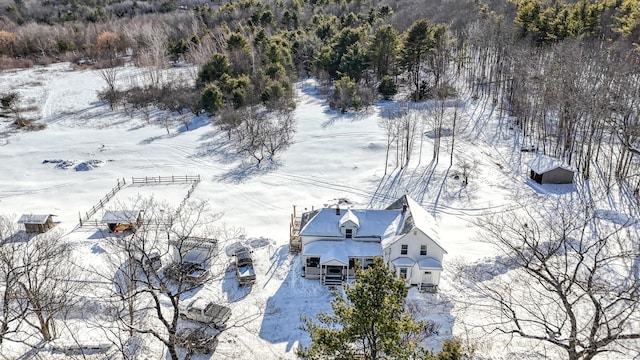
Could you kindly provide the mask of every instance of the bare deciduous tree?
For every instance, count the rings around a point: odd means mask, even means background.
[[[3,285],[0,289],[0,346],[6,338],[17,331],[26,310],[18,300],[17,290],[20,273],[20,265],[18,257],[19,253],[18,249],[21,244],[21,239],[15,238],[20,234],[9,217],[4,216],[0,216],[0,240],[2,244],[0,247],[0,281]],[[27,236],[23,232],[22,237]]]
[[[220,218],[221,214],[211,212],[206,201],[189,201],[177,211],[165,205],[157,203],[151,199],[139,199],[133,206],[145,209],[142,224],[138,226],[136,231],[125,239],[117,237],[112,240],[111,265],[107,271],[96,269],[95,273],[101,274],[113,284],[109,316],[113,316],[118,325],[111,331],[117,335],[116,339],[124,339],[146,334],[161,342],[168,350],[169,357],[174,360],[179,359],[176,335],[180,322],[179,317],[180,311],[184,307],[183,300],[202,284],[193,282],[179,272],[170,276],[172,265],[193,261],[201,263],[209,272],[214,281],[219,280],[224,276],[224,270],[217,262],[217,251],[220,244],[215,237],[220,232],[212,225]],[[162,270],[158,265],[157,259],[161,261]],[[127,344],[125,339],[119,344]]]
[[[242,111],[245,115],[239,124],[230,131],[231,136],[239,152],[256,160],[258,167],[265,158],[272,160],[281,151],[286,149],[291,144],[295,130],[295,120],[290,111],[280,111],[270,114],[260,112],[255,108],[248,108]]]
[[[386,137],[385,169],[384,174],[386,176],[388,166],[389,154],[391,146],[395,141],[398,134],[397,130],[396,119],[391,115],[392,113],[390,109],[386,109],[386,117],[381,117],[378,122],[379,126],[384,130]]]
[[[542,202],[518,203],[517,210],[494,213],[478,223],[484,231],[482,236],[494,245],[502,254],[495,261],[466,267],[459,273],[465,298],[459,299],[468,305],[474,316],[468,318],[469,324],[489,333],[501,333],[511,338],[519,337],[545,347],[549,346],[565,353],[569,360],[590,359],[601,353],[623,353],[631,357],[638,356],[640,333],[637,326],[640,319],[640,281],[637,270],[639,253],[638,242],[628,231],[633,224],[616,224],[598,219],[591,208],[575,201],[571,202],[549,200],[552,204]]]
[[[25,323],[37,330],[41,335],[43,340],[48,341],[57,337],[57,323],[65,314],[73,303],[76,296],[78,288],[82,285],[74,275],[74,267],[69,255],[71,251],[70,244],[63,239],[61,230],[55,229],[31,238],[18,249],[20,253],[20,277],[17,282],[19,295],[26,303],[26,315],[24,319]]]

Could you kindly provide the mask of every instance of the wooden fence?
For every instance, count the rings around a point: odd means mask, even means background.
[[[187,193],[177,208],[176,213],[180,212],[201,180],[200,175],[191,176],[187,175],[182,176],[173,176],[141,177],[131,177],[131,184],[139,184],[146,185],[168,183],[190,183],[192,184]],[[80,227],[87,226],[98,227],[102,224],[97,219],[90,219],[94,214],[105,206],[109,200],[113,198],[118,191],[127,185],[125,178],[117,180],[117,185],[86,212],[83,214],[79,214],[79,219]]]
[[[192,185],[188,191],[186,195],[181,202],[176,211],[176,214],[180,213],[186,202],[190,197],[198,184],[199,184],[200,180],[200,176],[198,174],[197,179],[197,181],[194,181]]]
[[[79,218],[79,222],[81,227],[87,225],[98,225],[97,219],[92,221],[90,219],[98,210],[102,209],[109,200],[114,197],[117,192],[121,189],[126,186],[126,181],[123,177],[122,182],[119,178],[117,181],[117,185],[108,192],[104,197],[100,199],[98,203],[94,205],[91,209],[84,213],[84,217],[80,214]]]
[[[201,181],[200,175],[192,176],[184,175],[186,176],[168,176],[164,177],[160,176],[156,177],[132,177],[132,184],[149,184],[172,183],[197,183]]]

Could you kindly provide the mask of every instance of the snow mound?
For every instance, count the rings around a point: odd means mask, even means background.
[[[88,171],[94,169],[103,165],[105,161],[101,160],[88,160],[88,161],[80,163],[73,168],[77,171]]]
[[[51,159],[47,159],[42,162],[44,164],[55,164],[56,169],[66,170],[72,168],[76,171],[88,171],[94,169],[103,165],[106,161],[93,159],[81,162],[74,160]]]

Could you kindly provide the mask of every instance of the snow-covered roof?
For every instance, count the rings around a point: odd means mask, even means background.
[[[414,265],[415,263],[416,262],[412,259],[408,257],[399,257],[391,261],[396,267],[410,267]]]
[[[136,210],[107,210],[104,214],[101,221],[103,223],[133,223],[137,221],[140,211]]]
[[[46,223],[48,218],[54,215],[46,214],[24,214],[19,218],[18,223],[23,224],[44,224]]]
[[[353,222],[358,228],[360,225],[359,220],[357,216],[350,210],[352,209],[348,209],[346,213],[342,217],[339,222],[339,225],[342,226],[346,223],[350,221]]]
[[[359,227],[355,237],[377,237],[382,238],[398,232],[399,228],[399,219],[401,216],[401,210],[348,210],[345,215],[336,215],[336,209],[330,208],[323,208],[315,216],[306,223],[300,233],[301,236],[336,237],[344,238],[340,230],[340,224],[343,218],[351,212],[349,219],[358,221]]]
[[[573,171],[573,169],[568,166],[564,164],[559,160],[548,156],[540,155],[526,163],[529,168],[538,174],[542,174],[548,172],[557,168],[560,168],[569,171]]]
[[[426,258],[419,260],[418,263],[420,269],[427,269],[442,270],[443,268],[441,263],[435,259],[431,258]]]
[[[416,228],[418,229],[431,238],[436,245],[442,249],[446,255],[447,252],[442,245],[437,229],[436,219],[430,214],[419,204],[408,195],[404,195],[390,206],[391,207],[386,208],[390,210],[396,207],[402,207],[402,205],[407,205],[408,216],[407,214],[401,233],[405,234]],[[384,238],[381,245],[385,248],[393,243],[401,237],[399,236]]]
[[[306,245],[303,250],[303,256],[319,256],[321,265],[333,260],[336,260],[348,266],[349,257],[358,258],[370,258],[378,256],[382,256],[382,249],[379,242],[346,240],[341,241],[327,240],[325,241],[319,240]]]

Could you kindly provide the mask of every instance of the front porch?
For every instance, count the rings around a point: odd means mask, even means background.
[[[352,240],[332,241],[318,241],[310,243],[304,246],[302,256],[303,276],[309,279],[319,279],[324,285],[340,285],[344,282],[356,278],[356,268],[366,268],[373,263],[373,258],[381,255],[382,251],[379,243],[375,242],[357,241]]]
[[[391,261],[397,278],[402,279],[407,287],[415,286],[422,292],[436,293],[438,289],[439,278],[442,270],[442,266],[440,262],[432,258],[423,258],[417,261],[408,257],[397,257]]]
[[[356,279],[356,270],[360,268],[365,269],[373,263],[373,258],[348,258],[348,264],[335,259],[321,264],[321,257],[307,257],[304,261],[302,276],[308,279],[319,279],[324,285],[340,285],[345,281]]]

